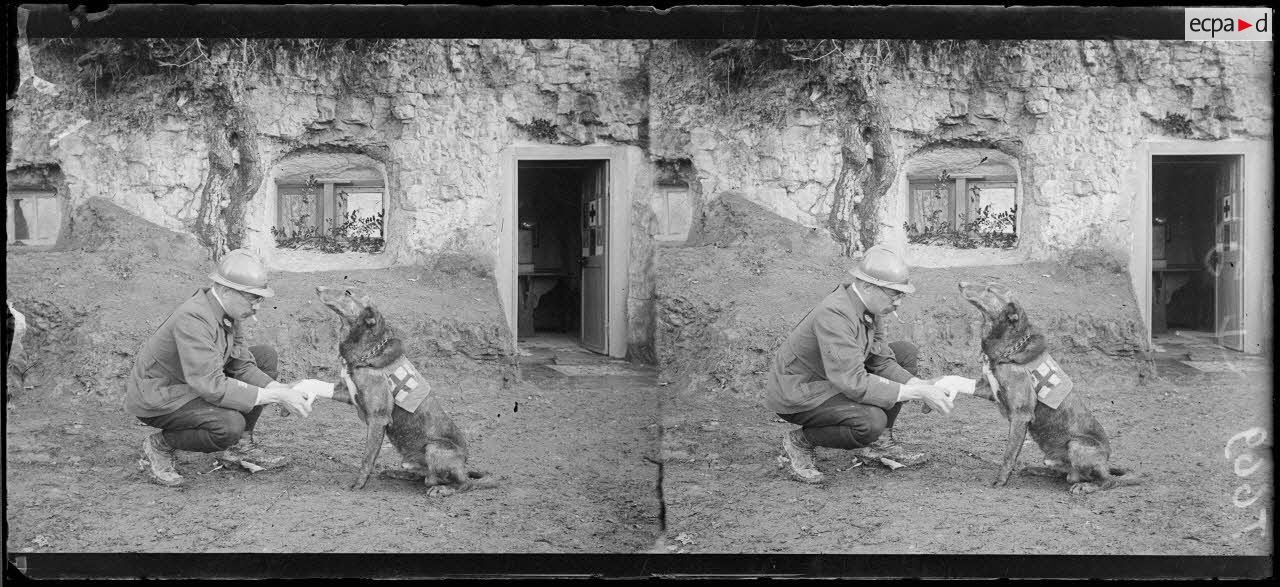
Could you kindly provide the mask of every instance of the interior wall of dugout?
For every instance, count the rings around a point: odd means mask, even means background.
[[[1226,156],[1208,157],[1156,156],[1152,163],[1152,259],[1153,263],[1152,332],[1158,334],[1177,329],[1211,332],[1216,328],[1214,311],[1216,290],[1216,281],[1212,266],[1215,244],[1215,186],[1221,181],[1220,175],[1228,172]]]
[[[519,287],[518,336],[524,338],[548,334],[558,334],[581,338],[583,321],[605,320],[606,306],[584,306],[583,293],[584,259],[603,251],[607,226],[600,205],[585,195],[588,185],[606,162],[589,160],[523,160],[517,165],[517,218],[518,226],[517,255]]]

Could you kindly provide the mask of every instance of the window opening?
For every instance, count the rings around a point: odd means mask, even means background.
[[[277,222],[271,231],[280,248],[311,249],[332,253],[348,251],[374,253],[381,252],[385,244],[385,185],[379,180],[350,180],[339,178],[317,178],[311,175],[305,183],[292,183],[282,182],[277,184]]]
[[[16,190],[7,193],[6,205],[7,244],[23,246],[50,245],[55,244],[61,226],[62,212],[60,203],[54,191]]]

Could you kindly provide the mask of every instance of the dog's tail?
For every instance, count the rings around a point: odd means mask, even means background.
[[[499,482],[497,478],[485,472],[474,470],[468,470],[468,479],[462,481],[459,485],[459,490],[466,491],[476,489],[484,489],[495,488],[499,486]]]
[[[1144,481],[1145,475],[1131,470],[1112,466],[1107,468],[1110,474],[1106,480],[1098,486],[1102,489],[1111,489],[1117,487],[1139,485]]]

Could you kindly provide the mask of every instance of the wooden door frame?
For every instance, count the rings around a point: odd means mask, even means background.
[[[1241,156],[1241,206],[1244,217],[1241,228],[1241,256],[1242,288],[1246,293],[1240,309],[1241,315],[1240,323],[1245,326],[1244,353],[1258,354],[1271,344],[1271,306],[1272,292],[1269,278],[1272,246],[1271,201],[1273,192],[1272,151],[1269,141],[1228,140],[1211,142],[1186,140],[1178,141],[1146,141],[1135,149],[1132,163],[1137,177],[1135,198],[1130,215],[1133,239],[1130,260],[1130,276],[1140,314],[1146,331],[1147,343],[1151,344],[1152,312],[1151,304],[1152,286],[1151,229],[1153,196],[1152,187],[1153,158],[1157,156]]]
[[[630,189],[631,173],[625,147],[603,146],[570,147],[566,146],[514,146],[504,150],[500,158],[502,167],[500,186],[499,249],[495,269],[495,279],[507,324],[512,336],[513,347],[517,349],[518,269],[516,247],[518,243],[518,166],[521,161],[582,160],[605,161],[608,169],[608,214],[606,232],[606,288],[605,303],[608,310],[604,318],[606,331],[606,355],[624,359],[627,349],[627,325],[626,312],[629,284],[631,225],[629,216],[633,197]]]

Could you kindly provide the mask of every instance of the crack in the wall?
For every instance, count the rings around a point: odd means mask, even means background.
[[[655,486],[656,495],[658,503],[658,511],[659,541],[667,528],[667,507],[665,501],[664,485],[665,465],[661,457],[662,449],[663,428],[659,423],[658,430],[658,442],[659,458],[655,459],[646,455],[645,459],[657,467]]]
[[[665,464],[660,460],[653,460],[657,467],[657,471],[655,483],[659,509],[658,514],[659,533],[665,533],[667,526],[667,507],[665,501],[664,486]]]

